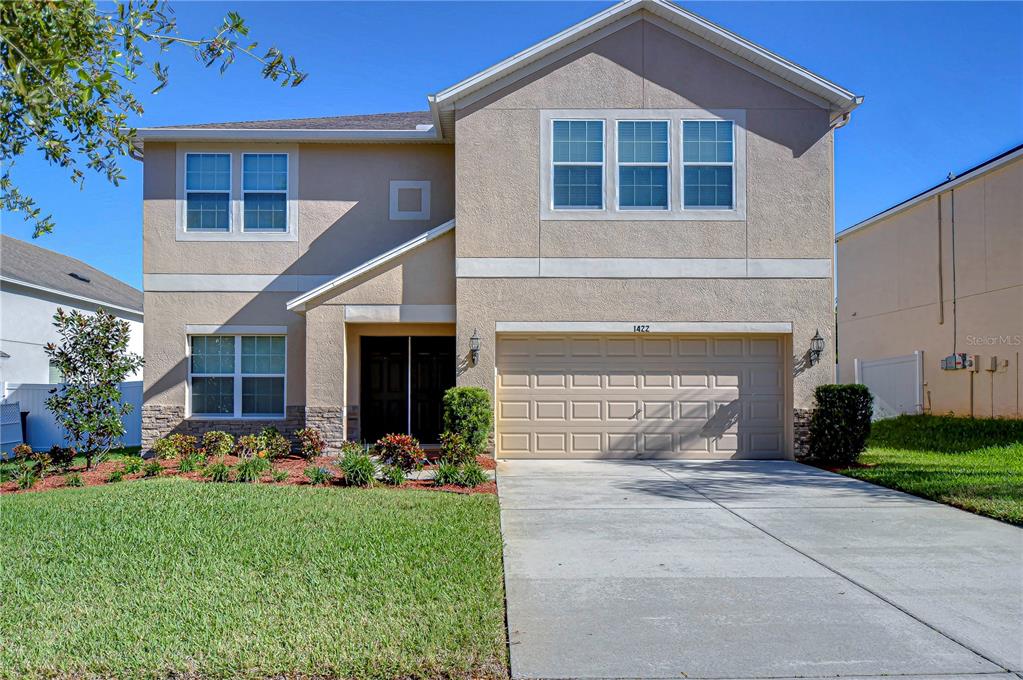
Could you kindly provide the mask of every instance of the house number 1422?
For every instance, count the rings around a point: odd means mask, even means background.
[[[637,333],[650,333],[650,325],[634,325],[633,330]]]

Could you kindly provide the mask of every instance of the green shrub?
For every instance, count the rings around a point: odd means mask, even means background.
[[[15,479],[20,471],[20,464],[10,461],[6,462],[0,462],[0,484]]]
[[[181,458],[178,464],[178,471],[182,473],[192,472],[198,469],[202,461],[202,457],[197,453],[190,455],[181,457]]]
[[[106,481],[109,483],[114,483],[121,482],[124,478],[124,469],[114,469],[108,476]]]
[[[44,478],[51,467],[52,459],[48,451],[37,451],[33,452],[29,449],[28,459],[36,468],[36,472],[40,479]]]
[[[122,464],[124,474],[136,474],[142,471],[145,464],[145,461],[139,456],[129,456],[124,458]]]
[[[857,384],[844,385],[820,385],[815,390],[815,406],[809,426],[809,457],[814,461],[842,465],[854,464],[864,449],[870,433],[873,397],[866,386]]]
[[[312,485],[327,485],[333,480],[333,474],[329,468],[313,465],[311,465],[304,469],[304,474]]]
[[[66,470],[71,467],[77,454],[74,448],[55,445],[49,449],[48,454],[54,466],[62,470]]]
[[[298,439],[299,447],[299,451],[303,458],[309,460],[321,456],[326,448],[326,444],[319,430],[312,427],[307,427],[296,431],[295,435]]]
[[[407,471],[421,467],[424,458],[424,454],[417,439],[407,434],[388,434],[378,440],[374,446],[374,451],[384,463],[397,466]]]
[[[160,476],[164,470],[162,466],[157,460],[153,460],[144,465],[142,472],[143,476],[147,478]]]
[[[462,465],[476,459],[476,452],[466,443],[464,436],[456,432],[445,432],[440,435],[441,449],[440,459],[458,465]]]
[[[84,481],[80,473],[70,473],[64,476],[64,487],[84,487]]]
[[[406,481],[406,473],[399,466],[393,465],[386,465],[381,468],[381,479],[387,484],[394,486],[399,486]]]
[[[268,468],[269,464],[265,458],[257,457],[246,459],[239,463],[235,467],[235,479],[239,482],[250,483],[258,481],[261,476]]]
[[[351,441],[347,440],[341,443],[340,452],[342,457],[350,453],[364,453],[369,454],[371,449],[370,446],[361,442]]]
[[[456,485],[460,483],[461,477],[460,467],[456,464],[445,460],[438,461],[435,471],[434,482],[435,486]]]
[[[234,449],[235,443],[234,437],[226,432],[213,430],[205,432],[202,438],[202,445],[206,456],[213,457],[223,457],[231,454]]]
[[[285,457],[291,453],[291,445],[289,440],[283,435],[279,431],[276,427],[268,426],[262,429],[258,436],[262,442],[263,448],[270,459],[277,459]]]
[[[372,486],[376,472],[376,464],[367,452],[363,448],[352,450],[345,454],[340,463],[340,468],[344,476],[344,480],[347,485],[366,487]]]
[[[207,479],[214,482],[229,482],[231,479],[231,468],[222,461],[217,461],[207,466],[203,472],[203,476]]]
[[[15,479],[19,489],[24,490],[32,488],[41,478],[37,471],[35,463],[23,462]]]
[[[473,455],[479,455],[486,451],[493,418],[489,394],[485,389],[477,387],[453,387],[446,391],[443,398],[444,418],[444,430],[460,435]]]
[[[32,447],[26,443],[22,443],[13,447],[11,451],[16,458],[29,459],[33,453]]]
[[[177,456],[186,456],[194,454],[197,450],[198,446],[198,441],[195,436],[178,433],[169,435],[168,440],[171,441]]]
[[[877,421],[872,424],[868,446],[881,448],[932,451],[944,453],[963,453],[992,446],[1007,446],[1023,442],[1023,419],[993,418],[974,418],[943,415],[904,415]]]
[[[250,458],[254,457],[261,452],[265,453],[263,440],[257,435],[243,435],[237,439],[234,454],[241,458]]]
[[[273,469],[270,474],[271,481],[278,483],[286,482],[288,478],[288,474],[285,470]]]
[[[168,438],[156,439],[152,446],[152,451],[155,458],[165,460],[173,458],[177,455],[176,447],[173,441]]]
[[[474,460],[462,466],[460,473],[459,482],[460,486],[472,488],[489,481],[489,477],[486,472],[480,464]]]

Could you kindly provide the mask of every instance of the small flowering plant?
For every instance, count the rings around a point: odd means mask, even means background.
[[[421,468],[424,461],[424,453],[418,441],[410,435],[404,434],[388,434],[378,440],[374,446],[375,452],[384,463],[396,466],[407,472],[412,470]]]

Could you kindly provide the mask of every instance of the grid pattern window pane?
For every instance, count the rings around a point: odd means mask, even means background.
[[[192,403],[191,410],[193,414],[210,415],[231,415],[234,410],[234,377],[192,377],[191,382]]]
[[[285,374],[285,336],[242,336],[241,341],[241,370],[243,374]]]
[[[553,189],[554,197],[554,207],[559,208],[580,208],[587,209],[594,208],[598,209],[602,207],[603,199],[602,181],[604,169],[600,166],[582,166],[560,165],[554,167]]]
[[[199,153],[199,154],[186,154],[186,191],[230,191],[231,178],[230,173],[230,154]]]
[[[732,208],[733,183],[731,166],[686,166],[684,172],[684,200],[686,208],[698,207],[721,208]]]
[[[731,163],[733,159],[733,121],[684,121],[683,126],[683,160],[687,163]]]
[[[664,166],[624,166],[619,168],[619,203],[621,208],[643,208],[664,209],[668,208],[668,168]]]
[[[278,416],[284,414],[284,377],[243,377],[242,382],[242,415],[251,416]]]
[[[187,216],[186,229],[192,231],[227,231],[229,227],[229,195],[225,193],[199,192],[188,192],[187,197]]]
[[[595,120],[574,120],[570,121],[553,121],[553,159],[555,163],[601,163],[603,159],[603,121]]]
[[[668,121],[619,121],[618,126],[618,161],[622,163],[667,163],[669,143],[668,138]]]
[[[245,192],[244,197],[244,230],[249,231],[285,231],[287,227],[287,208],[286,193],[251,193]]]
[[[243,191],[287,191],[288,170],[287,166],[288,158],[287,154],[243,154]]]
[[[191,336],[191,373],[196,374],[233,374],[235,369],[234,350],[235,341],[234,336]]]

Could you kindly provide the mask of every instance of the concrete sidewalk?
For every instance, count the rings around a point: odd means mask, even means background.
[[[690,461],[511,461],[499,463],[498,480],[503,527],[512,673],[515,678],[773,678],[902,675],[991,675],[1023,671],[1023,530],[883,488],[790,462]]]

